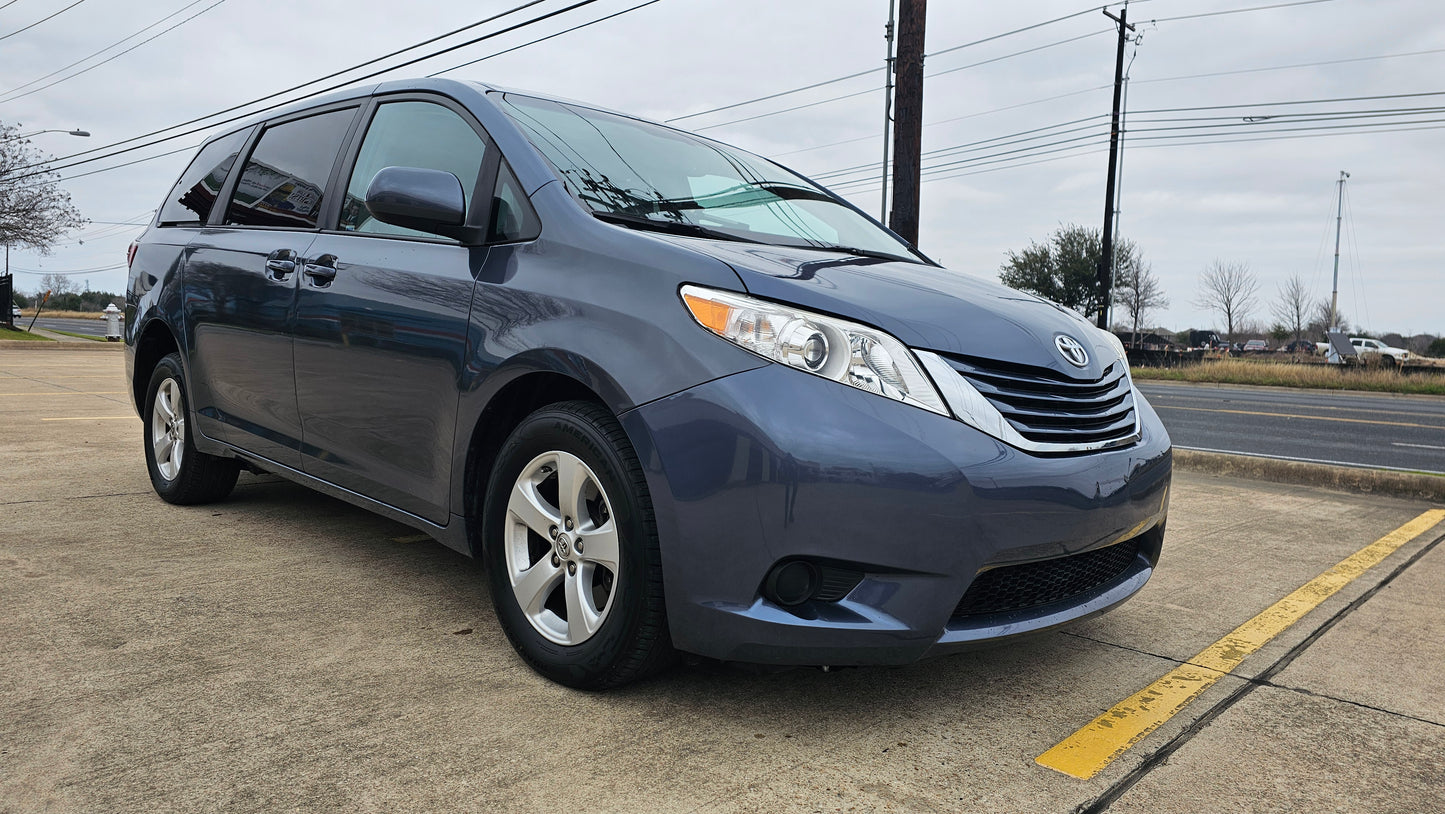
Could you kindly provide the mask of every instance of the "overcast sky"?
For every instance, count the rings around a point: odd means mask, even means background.
[[[1215,260],[1248,264],[1261,281],[1256,319],[1264,323],[1279,286],[1296,273],[1321,298],[1330,294],[1338,171],[1348,170],[1340,279],[1340,307],[1352,322],[1378,332],[1445,334],[1444,195],[1445,95],[1282,106],[1277,102],[1445,92],[1445,17],[1437,0],[1338,0],[1176,20],[1166,18],[1282,4],[1291,0],[1144,0],[1128,7],[1142,37],[1132,64],[1122,179],[1121,234],[1137,242],[1172,302],[1150,321],[1176,329],[1218,325],[1220,320],[1196,305],[1199,275]],[[874,68],[868,76],[675,123],[781,161],[812,177],[873,162],[874,169],[823,180],[827,184],[876,176],[882,148],[882,65],[888,0],[660,0],[636,11],[446,74],[561,95],[662,121]],[[79,5],[0,42],[0,119],[30,130],[84,128],[91,139],[47,132],[34,142],[57,157],[103,146],[240,104],[475,22],[522,0],[299,0],[84,0]],[[993,2],[933,0],[928,14],[925,101],[924,152],[994,140],[944,157],[925,157],[924,164],[965,161],[924,177],[921,248],[954,270],[994,277],[1005,257],[1065,224],[1102,225],[1107,152],[1099,129],[1109,110],[1116,41],[1098,10],[985,43],[939,54],[949,48],[1093,8],[1080,0]],[[142,220],[155,207],[193,153],[188,151],[64,182],[83,214],[95,222],[47,257],[12,251],[13,270],[70,271],[123,266],[126,245],[141,230],[103,222]],[[603,0],[543,22],[397,71],[386,78],[426,75],[636,5],[643,0]],[[15,0],[0,10],[0,38],[66,7],[76,0]],[[202,133],[62,172],[74,175],[200,143]],[[435,50],[570,3],[547,0],[519,14],[426,47]],[[875,216],[880,208],[877,183],[865,180],[838,190]],[[126,272],[120,267],[74,278],[94,289],[123,291]],[[203,11],[197,17],[98,68],[49,87],[41,88]],[[1365,130],[1297,131],[1288,139],[1255,140],[1275,129],[1388,123]],[[1389,108],[1391,116],[1290,122],[1282,114],[1364,114]],[[173,14],[134,39],[40,82],[26,85]],[[728,122],[848,94],[852,97],[735,124]],[[33,291],[41,277],[21,271],[16,287]]]

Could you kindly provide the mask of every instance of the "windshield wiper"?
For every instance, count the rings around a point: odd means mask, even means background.
[[[593,210],[592,215],[600,220],[632,228],[656,231],[665,233],[749,243],[761,243],[762,241],[741,236],[728,232],[693,223],[649,218],[644,216],[608,211]]]
[[[920,262],[918,258],[856,247],[828,244],[830,245],[812,245],[800,246],[800,248],[807,248],[822,251],[844,253],[865,257],[893,261],[916,263]]]

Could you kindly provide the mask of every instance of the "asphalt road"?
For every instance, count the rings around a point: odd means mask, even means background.
[[[104,319],[53,318],[41,315],[35,322],[35,327],[50,330],[64,331],[91,336],[105,337],[106,323]],[[17,321],[17,327],[29,327],[31,318],[27,317]]]
[[[1159,413],[1176,447],[1336,464],[1445,473],[1445,398],[1295,391],[1202,384],[1139,382],[1138,386]]]

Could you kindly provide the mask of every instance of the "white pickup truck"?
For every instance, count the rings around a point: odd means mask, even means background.
[[[1399,365],[1408,360],[1410,355],[1407,350],[1390,346],[1379,340],[1359,337],[1351,337],[1350,342],[1359,354],[1380,354],[1382,360],[1387,364]]]

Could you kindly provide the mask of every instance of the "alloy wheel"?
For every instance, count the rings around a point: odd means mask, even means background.
[[[523,467],[509,495],[503,545],[509,580],[520,608],[532,627],[551,642],[566,646],[578,645],[590,639],[605,622],[613,606],[618,582],[620,546],[611,504],[595,473],[583,460],[567,452],[556,450],[540,454]]]

